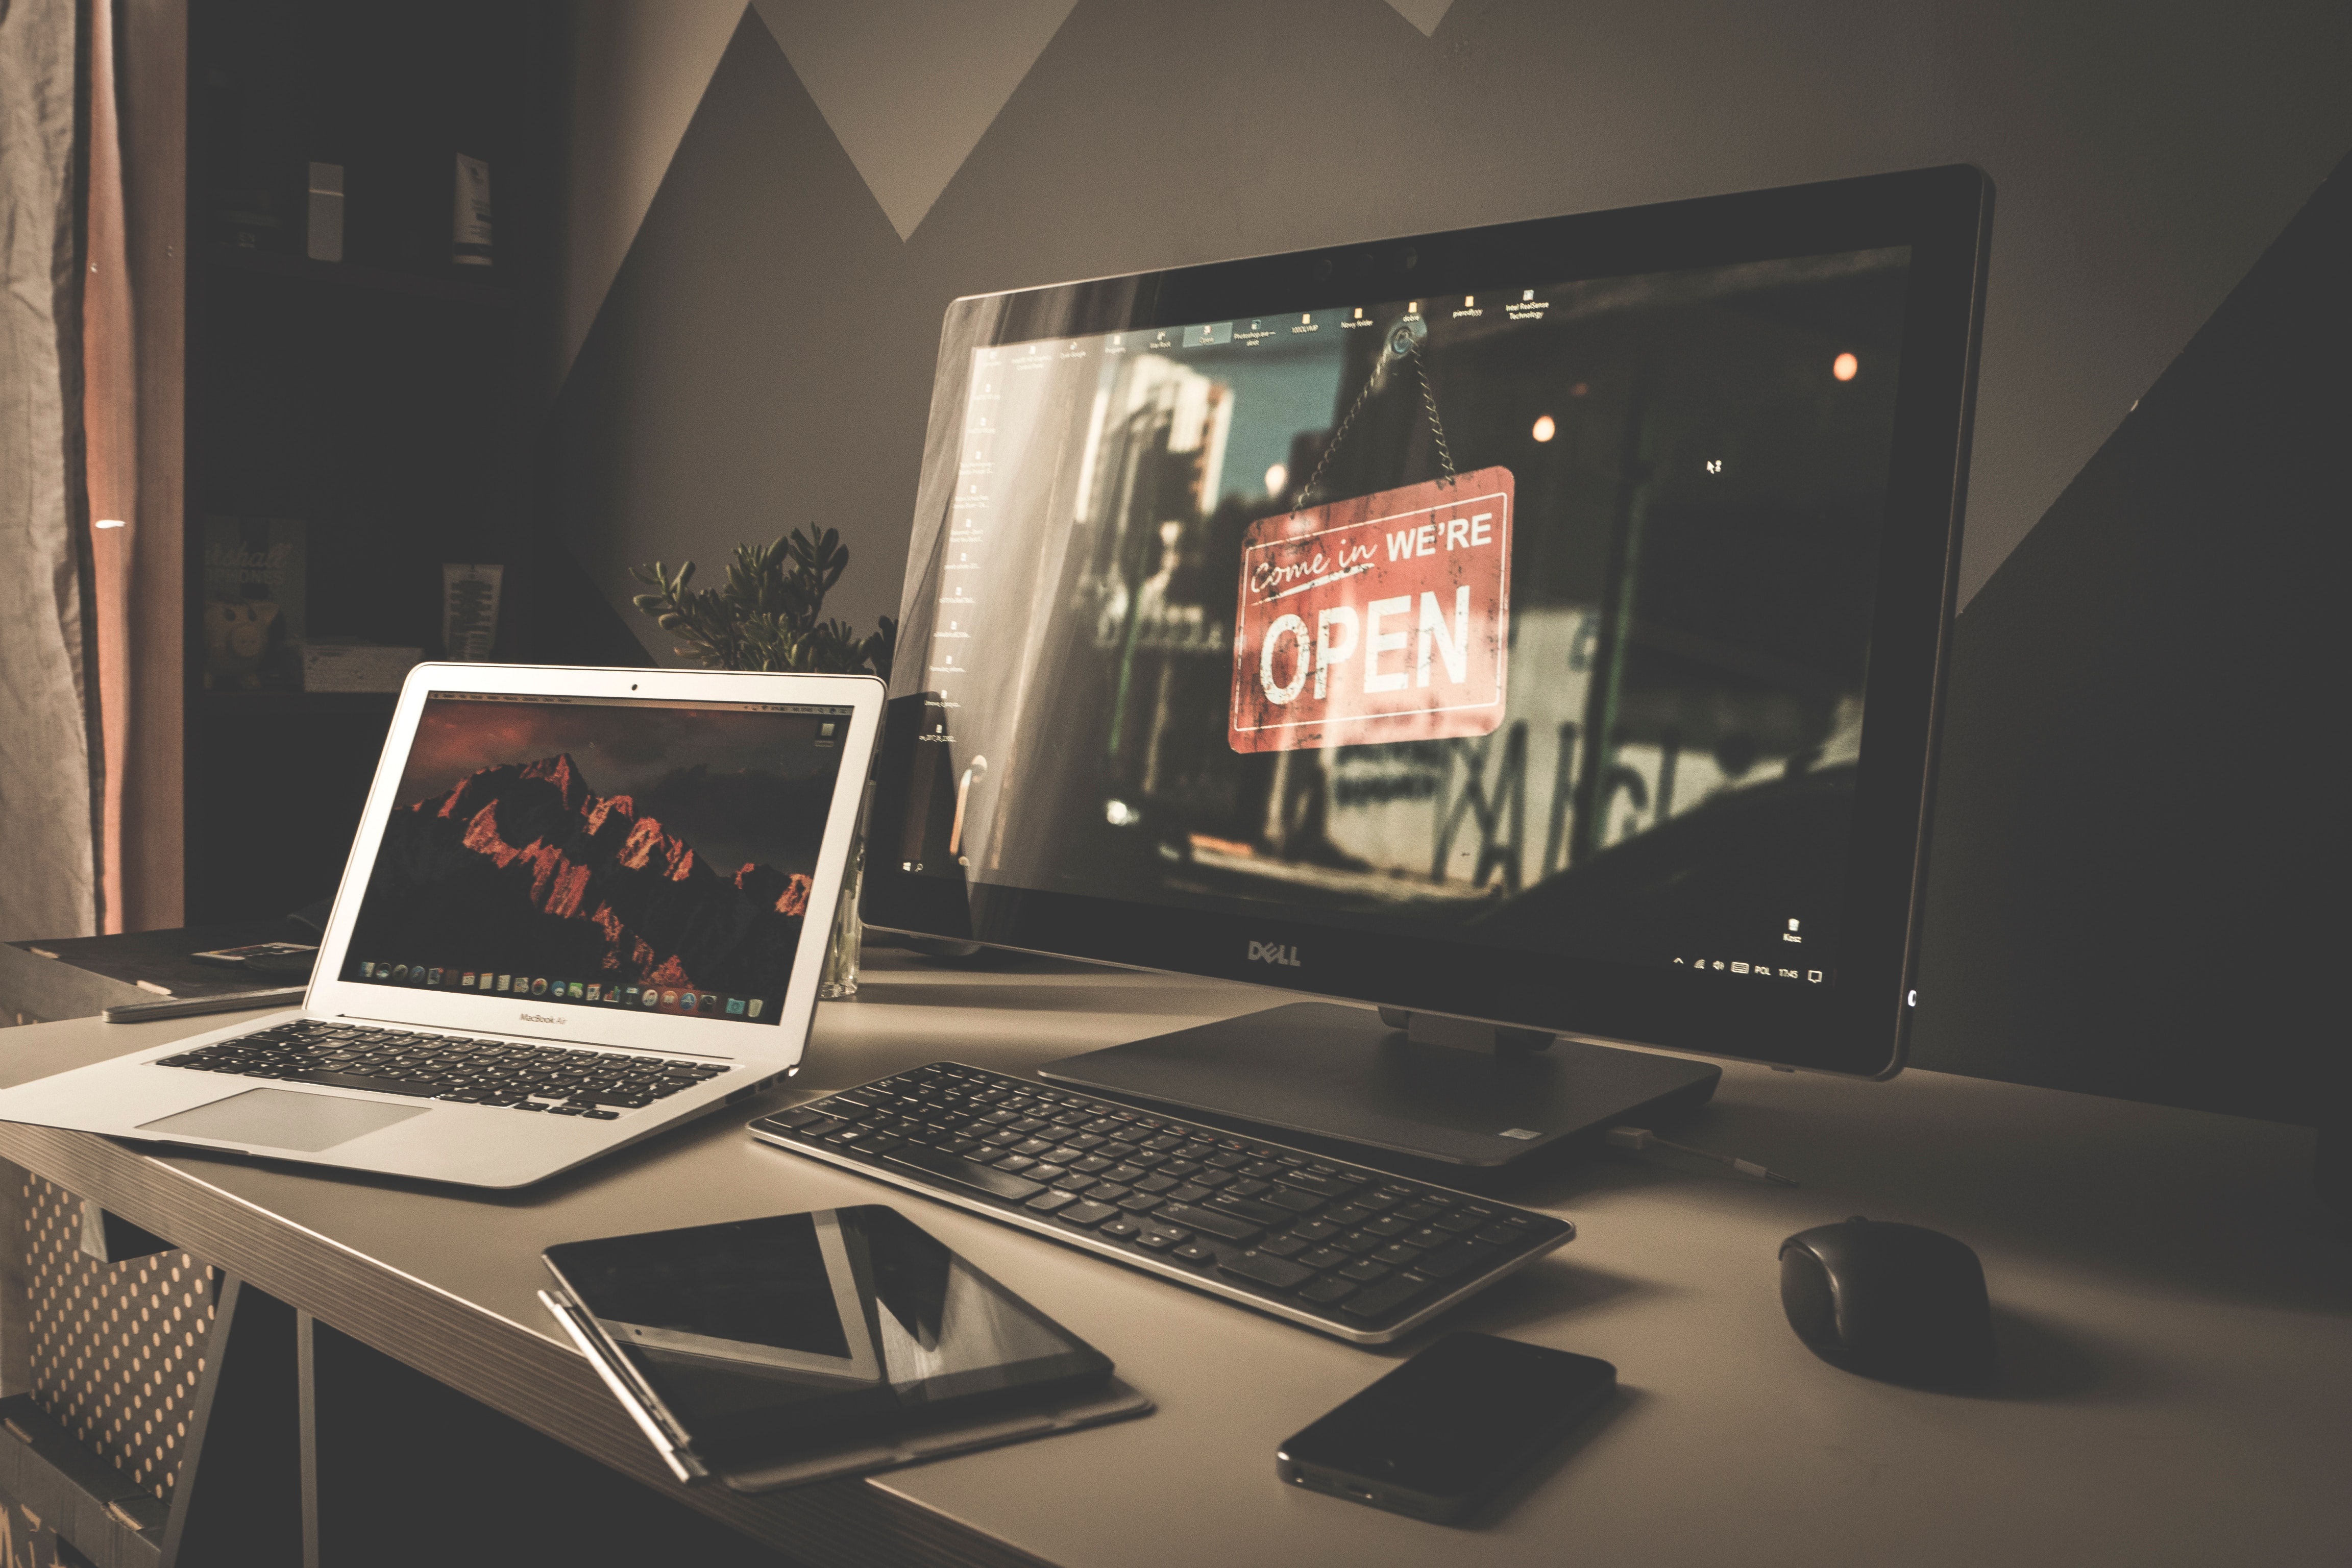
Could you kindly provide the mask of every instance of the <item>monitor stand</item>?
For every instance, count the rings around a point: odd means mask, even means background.
[[[1565,1041],[1550,1047],[1549,1035],[1391,1011],[1301,1002],[1058,1060],[1040,1070],[1053,1083],[1178,1111],[1376,1166],[1451,1173],[1496,1173],[1628,1122],[1646,1126],[1710,1098],[1722,1072],[1717,1066],[1676,1057]]]

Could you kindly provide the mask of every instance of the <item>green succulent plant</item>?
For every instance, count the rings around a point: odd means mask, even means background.
[[[632,576],[652,591],[633,595],[633,603],[679,641],[676,652],[708,668],[735,670],[890,675],[898,624],[889,616],[881,617],[878,630],[861,638],[844,620],[820,620],[824,599],[848,566],[850,554],[833,528],[813,540],[798,528],[767,545],[739,545],[723,587],[698,590],[690,586],[696,564],[688,560],[673,574],[661,561],[632,568]]]

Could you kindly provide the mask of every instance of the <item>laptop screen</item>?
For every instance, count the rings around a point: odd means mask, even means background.
[[[696,702],[435,691],[428,695],[344,956],[344,981],[770,1025],[777,1023],[797,950],[851,713],[849,707]]]

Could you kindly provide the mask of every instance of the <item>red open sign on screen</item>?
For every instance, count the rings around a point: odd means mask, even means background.
[[[1513,476],[1499,467],[1261,520],[1244,536],[1228,742],[1235,752],[1479,736],[1496,729],[1505,701]]]

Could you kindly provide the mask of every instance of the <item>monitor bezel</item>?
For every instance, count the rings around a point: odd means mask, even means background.
[[[946,311],[929,442],[954,440],[971,349],[1398,299],[1904,246],[1910,269],[1836,984],[1818,989],[1748,988],[1732,980],[1446,942],[1433,934],[1372,934],[1269,913],[1214,912],[986,883],[963,884],[869,861],[860,905],[868,924],[909,934],[1265,985],[1281,991],[1542,1029],[1572,1038],[1637,1045],[1879,1079],[1901,1070],[1912,1013],[1937,742],[1954,603],[1992,202],[1991,180],[1973,165],[1950,166],[1444,232],[958,299]],[[909,733],[910,694],[898,694],[886,727],[872,831],[885,841],[892,825],[894,734]],[[946,511],[943,496],[920,500],[908,575],[912,593]],[[1281,951],[1295,963],[1251,957]]]

